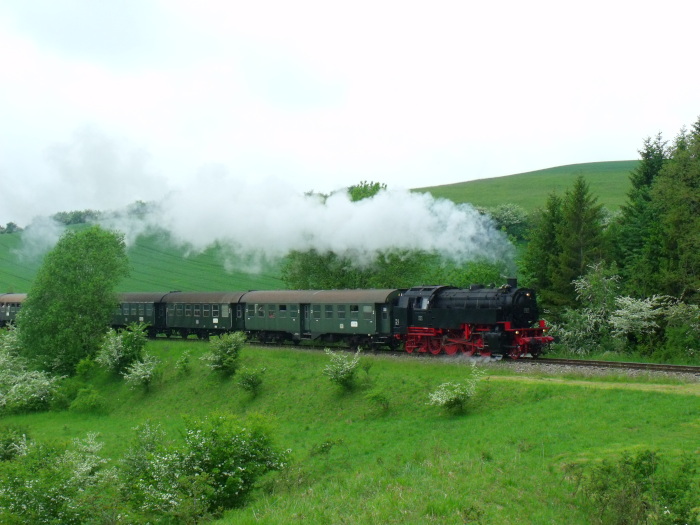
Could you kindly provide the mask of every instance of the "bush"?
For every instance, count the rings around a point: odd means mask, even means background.
[[[690,456],[683,457],[679,464],[674,465],[654,452],[648,450],[639,452],[633,456],[625,453],[618,461],[605,460],[600,464],[578,473],[581,488],[584,495],[593,507],[592,516],[595,522],[607,524],[625,524],[648,523],[660,524],[697,523],[700,518],[700,487],[694,478],[697,471],[696,460]]]
[[[220,372],[226,376],[234,375],[239,366],[238,361],[240,351],[247,340],[244,332],[235,332],[222,335],[215,338],[210,341],[210,351],[201,358],[213,370]]]
[[[161,360],[151,355],[146,355],[143,359],[133,362],[123,373],[126,382],[134,389],[141,387],[148,392],[151,384],[158,375],[158,366]]]
[[[29,440],[26,431],[18,426],[11,425],[0,429],[0,461],[6,461],[14,459],[16,457],[25,456],[28,450]]]
[[[101,366],[118,374],[122,374],[135,362],[142,360],[143,356],[143,352],[147,341],[146,331],[147,325],[140,323],[129,325],[126,330],[115,331],[114,329],[109,329],[97,354],[95,361]]]
[[[178,359],[175,364],[175,368],[178,374],[182,376],[189,374],[191,370],[191,362],[190,364],[191,350],[186,350]]]
[[[324,369],[324,374],[328,376],[330,381],[340,386],[345,390],[352,390],[355,385],[355,376],[360,360],[360,349],[352,357],[344,353],[334,352],[327,348],[323,351],[329,356],[331,362]]]
[[[89,434],[85,439],[77,439],[67,448],[37,444],[28,446],[26,453],[0,465],[0,476],[4,481],[0,489],[0,523],[95,523],[95,508],[92,503],[116,484],[116,472],[112,469],[104,469],[106,461],[98,455],[102,445],[96,441],[96,434]]]
[[[288,452],[279,452],[272,446],[268,431],[259,419],[249,419],[244,426],[228,416],[214,416],[200,420],[186,420],[185,443],[179,446],[166,440],[165,434],[159,426],[148,423],[137,429],[137,438],[127,454],[123,463],[125,492],[138,507],[156,516],[167,516],[179,522],[195,521],[211,514],[216,514],[244,503],[258,478],[267,472],[284,468]]]
[[[70,403],[69,410],[73,412],[86,413],[103,412],[106,407],[106,401],[104,397],[92,387],[87,387],[79,390],[74,400]]]
[[[428,404],[441,407],[450,412],[457,413],[462,413],[469,398],[475,394],[477,386],[486,373],[472,362],[472,370],[469,378],[462,382],[447,382],[442,384],[433,392],[429,394],[429,400]]]
[[[266,370],[265,368],[257,370],[253,369],[243,369],[239,374],[238,384],[245,390],[251,393],[255,397],[258,393],[263,381],[263,376]]]

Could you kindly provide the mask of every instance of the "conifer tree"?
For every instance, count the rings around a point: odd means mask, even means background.
[[[651,196],[659,218],[660,235],[658,245],[653,247],[657,250],[660,258],[659,273],[661,292],[687,300],[696,301],[700,295],[700,117],[688,133],[684,128],[675,140],[670,156],[653,185]]]
[[[602,205],[598,204],[597,197],[591,195],[589,187],[583,176],[578,176],[572,189],[567,191],[563,199],[561,212],[562,216],[556,238],[558,256],[552,277],[552,299],[555,304],[565,306],[572,306],[575,302],[575,292],[573,280],[585,274],[589,265],[596,263],[603,258],[603,212]]]
[[[658,290],[657,276],[660,262],[657,247],[660,235],[658,211],[652,204],[651,188],[667,160],[667,146],[660,133],[654,139],[648,138],[644,140],[644,148],[640,150],[641,160],[638,166],[630,175],[631,188],[627,196],[627,201],[617,222],[613,241],[614,257],[618,264],[628,292],[637,296],[651,296]]]

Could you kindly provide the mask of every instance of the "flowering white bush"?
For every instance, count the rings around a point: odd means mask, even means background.
[[[472,362],[472,368],[470,376],[461,382],[447,382],[442,384],[433,392],[429,394],[429,405],[439,406],[451,412],[463,412],[467,400],[475,394],[478,384],[485,375],[485,371]]]
[[[323,351],[329,356],[331,362],[324,369],[324,374],[328,376],[331,381],[336,384],[347,390],[351,390],[354,386],[355,374],[359,364],[360,358],[360,349],[352,357],[344,353],[334,352],[327,348]]]
[[[228,333],[212,339],[210,342],[210,351],[200,358],[213,370],[221,372],[226,375],[231,375],[235,373],[238,368],[238,361],[239,353],[246,341],[246,335],[242,332],[236,332],[234,333]]]
[[[46,409],[59,385],[61,378],[53,376],[45,372],[27,370],[26,361],[17,355],[16,351],[18,347],[17,330],[12,329],[0,336],[0,412],[19,412]]]
[[[666,308],[672,300],[672,297],[655,295],[649,298],[639,299],[623,296],[615,298],[616,310],[612,312],[609,318],[609,322],[612,327],[613,333],[617,335],[639,335],[652,333],[658,329]]]
[[[118,373],[122,373],[133,363],[141,359],[147,341],[145,324],[133,324],[128,327],[126,331],[116,331],[110,328],[105,337],[95,359],[97,363],[107,369]]]
[[[174,518],[176,522],[194,522],[209,514],[216,513],[242,504],[252,489],[257,478],[268,471],[285,468],[288,452],[278,452],[273,448],[268,434],[258,421],[249,420],[245,426],[239,425],[228,416],[214,416],[200,420],[186,422],[185,446],[179,446],[167,441],[161,426],[148,423],[136,429],[138,434],[135,444],[128,452],[123,463],[126,489],[132,500],[141,510],[159,517],[166,516]]]
[[[94,503],[113,489],[117,482],[116,469],[104,469],[106,461],[98,455],[103,445],[96,440],[97,434],[88,434],[87,438],[74,440],[71,446],[62,450],[58,447],[31,443],[23,455],[3,464],[3,483],[0,487],[0,523],[39,523],[43,524],[100,522],[125,523],[119,520],[92,521],[97,519]]]
[[[151,355],[146,355],[143,359],[132,363],[123,374],[126,382],[133,388],[143,387],[148,392],[151,383],[157,375],[157,367],[160,363],[159,359]]]

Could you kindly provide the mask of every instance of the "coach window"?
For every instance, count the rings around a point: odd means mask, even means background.
[[[183,305],[181,304],[177,304],[175,308],[176,312],[176,316],[181,317],[183,316]]]
[[[346,316],[346,306],[344,305],[338,305],[337,308],[337,317],[340,319],[344,319]]]
[[[219,317],[219,305],[217,304],[213,304],[211,308],[212,317]]]
[[[186,304],[185,307],[185,317],[191,317],[192,315],[192,305],[188,304]]]
[[[290,317],[295,318],[297,318],[299,314],[299,312],[298,305],[291,305],[290,308]]]
[[[321,305],[312,305],[312,310],[313,318],[316,319],[320,319],[321,317]]]
[[[138,305],[138,315],[140,316],[144,316],[145,312],[145,305],[141,303],[141,304]]]
[[[229,306],[226,304],[222,305],[221,306],[221,313],[222,317],[227,318],[229,317]]]
[[[129,305],[128,303],[124,303],[123,305],[122,303],[122,311],[123,315],[129,315]]]
[[[249,317],[254,317],[256,309],[256,305],[252,304],[247,304],[246,309],[246,315]]]
[[[383,308],[382,306],[382,319],[384,320],[388,319],[388,309],[385,305]]]
[[[205,317],[210,317],[211,309],[211,305],[209,304],[206,304],[202,305],[202,316]]]
[[[201,315],[201,305],[199,304],[195,304],[193,308],[194,317],[200,317]]]
[[[265,316],[265,310],[263,305],[259,305],[257,311],[257,316],[262,318],[263,317]]]
[[[131,305],[130,303],[130,315],[135,316],[137,315],[137,305],[132,303]]]
[[[149,303],[149,304],[146,305],[146,316],[151,317],[153,312],[153,305]]]
[[[285,304],[281,305],[279,305],[278,309],[280,318],[286,318],[287,316],[287,305]]]
[[[372,306],[370,305],[364,305],[363,308],[363,319],[366,320],[372,320],[374,310]]]
[[[328,319],[332,319],[333,317],[333,305],[325,305],[325,318]]]
[[[275,318],[276,316],[276,306],[274,305],[268,305],[268,317],[271,318]]]
[[[350,318],[353,319],[358,319],[359,317],[359,306],[357,305],[350,305]]]

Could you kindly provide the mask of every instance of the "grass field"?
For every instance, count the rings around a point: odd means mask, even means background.
[[[639,161],[615,161],[568,165],[519,174],[439,186],[421,188],[415,191],[430,192],[433,196],[449,199],[459,203],[468,203],[482,207],[493,207],[506,203],[518,204],[529,212],[544,205],[548,195],[553,192],[561,196],[571,187],[576,176],[583,175],[590,186],[592,194],[598,197],[598,201],[611,211],[618,209],[625,201],[627,193],[630,187],[629,174],[637,166]]]
[[[544,376],[523,376],[492,369],[463,415],[451,415],[427,403],[429,393],[443,382],[461,380],[470,366],[459,360],[404,359],[365,355],[356,390],[344,394],[322,374],[328,359],[321,351],[245,347],[241,357],[244,367],[267,368],[260,394],[253,398],[231,379],[223,379],[207,370],[197,357],[207,350],[207,344],[198,341],[160,340],[149,343],[148,350],[163,360],[163,375],[149,392],[127,390],[123,382],[100,371],[87,380],[104,396],[106,411],[92,415],[67,411],[5,417],[2,423],[23,425],[35,439],[66,441],[93,431],[100,432],[106,458],[119,458],[134,435],[132,428],[148,420],[160,422],[175,439],[183,427],[183,416],[202,416],[215,412],[239,415],[262,414],[271,422],[277,445],[292,450],[290,468],[265,479],[247,507],[227,512],[218,523],[263,523],[284,524],[299,520],[308,523],[482,523],[486,524],[545,523],[588,524],[595,512],[576,489],[574,481],[566,473],[571,465],[618,457],[622,452],[650,449],[675,459],[683,452],[700,454],[700,384],[647,379],[565,380]],[[191,373],[178,376],[173,365],[187,348],[193,353]],[[389,408],[381,407],[367,395],[370,391],[386,396]]]
[[[187,254],[185,250],[156,237],[141,238],[127,249],[131,267],[131,275],[120,283],[117,291],[127,291],[134,292],[179,290],[188,291],[249,290],[277,289],[284,288],[284,284],[279,277],[279,268],[273,264],[262,265],[258,268],[245,271],[245,266],[238,267],[234,260],[231,271],[226,270],[225,253],[214,248],[198,254]],[[22,250],[21,234],[0,234],[0,293],[13,293],[28,292],[32,281],[41,261],[35,258],[28,259],[21,256]]]

